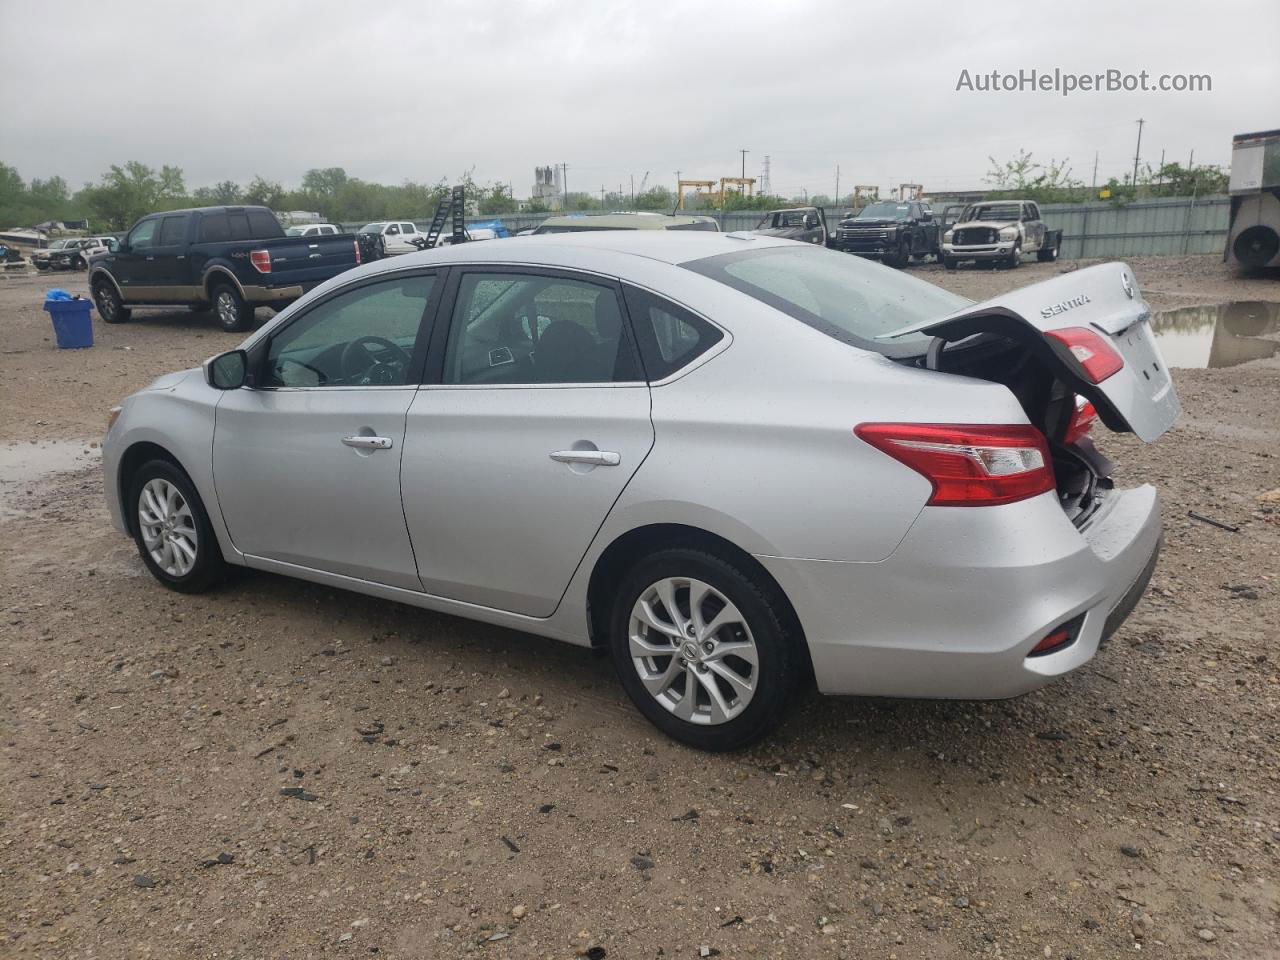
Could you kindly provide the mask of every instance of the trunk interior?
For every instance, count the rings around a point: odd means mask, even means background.
[[[1110,479],[1114,466],[1096,447],[1088,434],[1067,444],[1065,438],[1076,411],[1076,396],[1028,346],[992,334],[978,336],[962,345],[944,351],[938,339],[928,354],[899,361],[908,365],[986,380],[1004,385],[1014,394],[1032,424],[1044,432],[1052,456],[1057,492],[1064,512],[1077,527],[1083,525],[1100,504],[1105,491],[1113,486]]]

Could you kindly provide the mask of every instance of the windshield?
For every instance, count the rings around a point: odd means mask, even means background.
[[[893,357],[922,354],[930,338],[923,335],[909,335],[890,342],[877,342],[874,337],[925,320],[950,314],[971,301],[919,279],[883,267],[868,260],[812,246],[788,245],[721,255],[685,263],[681,266],[738,290],[842,342]]]
[[[883,202],[877,202],[869,205],[858,214],[858,218],[907,219],[909,209],[909,205],[905,203]]]
[[[386,224],[385,222],[374,222],[366,225],[360,229],[359,233],[372,233],[374,234],[381,233]]]
[[[57,239],[50,242],[48,249],[53,250],[63,249],[65,247],[71,242],[67,239]]]
[[[980,221],[1019,221],[1020,209],[1019,204],[982,204],[967,207],[961,217],[961,222]]]

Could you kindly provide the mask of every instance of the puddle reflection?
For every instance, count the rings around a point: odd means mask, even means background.
[[[1181,308],[1153,313],[1151,324],[1167,364],[1171,368],[1218,368],[1234,366],[1251,360],[1273,357],[1280,349],[1280,340],[1261,338],[1280,333],[1280,303],[1239,301],[1229,303]]]

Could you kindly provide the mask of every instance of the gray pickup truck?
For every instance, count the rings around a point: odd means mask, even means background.
[[[831,239],[823,212],[819,207],[806,206],[773,210],[766,213],[753,230],[753,233],[827,246]]]
[[[955,223],[944,231],[941,244],[941,259],[946,269],[955,269],[962,260],[991,261],[1012,268],[1019,266],[1023,253],[1036,253],[1038,260],[1043,262],[1057,260],[1063,234],[1060,229],[1051,229],[1043,222],[1037,202],[1024,200],[1000,200],[968,204]]]

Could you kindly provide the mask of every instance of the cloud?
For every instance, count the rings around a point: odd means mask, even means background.
[[[1097,151],[1100,180],[1131,169],[1137,118],[1145,118],[1143,157],[1227,163],[1232,133],[1274,127],[1280,63],[1257,37],[1280,36],[1280,5],[1224,0],[1208,15],[1198,8],[1143,3],[1079,2],[1063,7],[943,3],[743,2],[457,2],[360,4],[329,2],[187,5],[123,0],[112,3],[9,4],[0,51],[12,87],[0,103],[0,157],[30,178],[60,174],[75,186],[128,159],[181,165],[189,187],[260,174],[292,185],[311,167],[342,166],[353,176],[382,182],[433,181],[473,170],[477,180],[510,182],[517,196],[527,196],[537,164],[568,163],[570,187],[593,191],[641,181],[673,183],[676,173],[710,179],[738,173],[744,148],[749,176],[770,156],[775,191],[831,193],[838,163],[842,186],[919,182],[938,190],[980,186],[991,154],[1003,159],[1024,147],[1041,159],[1069,157],[1077,175],[1088,181]],[[1082,72],[1101,70],[1206,73],[1213,77],[1212,93],[986,94],[955,91],[960,71],[1055,69]]]

